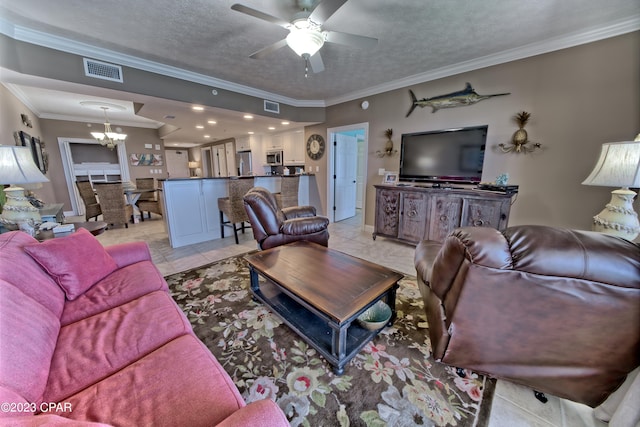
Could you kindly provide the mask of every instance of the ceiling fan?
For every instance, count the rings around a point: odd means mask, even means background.
[[[341,32],[324,30],[321,26],[348,0],[322,0],[311,11],[312,0],[298,0],[303,10],[295,15],[290,22],[240,4],[232,4],[231,9],[283,27],[289,31],[287,37],[268,46],[250,55],[254,59],[260,59],[283,47],[288,46],[297,54],[305,60],[305,76],[307,76],[309,63],[314,74],[324,70],[324,65],[319,50],[326,42],[352,46],[366,49],[375,47],[379,41],[374,38]]]

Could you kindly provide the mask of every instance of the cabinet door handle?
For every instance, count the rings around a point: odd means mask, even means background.
[[[449,218],[445,215],[441,215],[439,219],[440,219],[441,222],[446,222],[448,219]]]
[[[479,220],[474,220],[473,223],[474,226],[484,226],[485,222],[483,219],[477,219]]]
[[[417,212],[416,210],[413,210],[409,211],[408,215],[409,217],[413,217],[417,216]]]

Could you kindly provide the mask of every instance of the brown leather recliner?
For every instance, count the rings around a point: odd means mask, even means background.
[[[628,373],[640,364],[640,246],[620,238],[594,232],[563,229],[544,226],[516,226],[501,232],[490,228],[461,228],[453,231],[442,244],[425,241],[416,246],[415,261],[419,285],[424,299],[434,359],[456,367],[466,368],[527,386],[534,389],[595,407],[620,385]]]
[[[267,189],[260,187],[254,187],[246,193],[243,199],[245,208],[256,240],[260,249],[266,249],[300,240],[305,240],[328,246],[329,233],[327,228],[329,223],[328,218],[316,215],[316,209],[312,206],[298,206],[279,209],[274,195]]]

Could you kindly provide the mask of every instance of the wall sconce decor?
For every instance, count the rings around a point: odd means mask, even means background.
[[[32,128],[32,123],[27,114],[21,114],[21,118],[23,125],[25,125],[27,127]]]
[[[387,138],[387,142],[386,142],[384,151],[378,150],[375,153],[377,157],[381,158],[385,156],[385,155],[390,156],[394,156],[397,152],[398,151],[393,148],[393,142],[391,138],[393,134],[393,130],[390,128],[385,131],[385,135]]]
[[[528,134],[524,127],[527,123],[531,115],[530,113],[523,111],[515,115],[515,120],[519,127],[519,128],[513,135],[509,146],[501,142],[498,146],[505,153],[513,152],[520,153],[530,153],[542,147],[540,143],[534,143],[528,140]],[[532,145],[526,145],[530,143]]]

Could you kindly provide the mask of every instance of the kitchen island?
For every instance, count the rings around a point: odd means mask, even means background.
[[[280,192],[281,179],[287,179],[287,176],[265,175],[263,176],[246,176],[230,178],[179,178],[159,180],[163,190],[164,217],[171,246],[174,248],[221,238],[220,232],[219,213],[217,199],[228,196],[228,183],[230,179],[255,179],[255,186],[263,187],[274,193]],[[298,199],[298,204],[315,206],[318,212],[322,212],[315,175],[304,174],[300,176]]]

